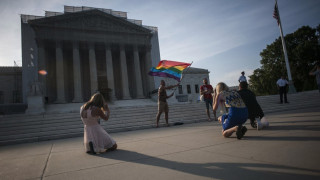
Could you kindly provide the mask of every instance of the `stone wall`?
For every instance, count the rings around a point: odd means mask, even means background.
[[[21,67],[0,67],[0,85],[1,83],[0,90],[0,104],[17,103],[21,103],[22,101],[22,90],[21,86],[22,82],[21,78]]]

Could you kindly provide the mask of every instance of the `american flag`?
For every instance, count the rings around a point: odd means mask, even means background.
[[[277,3],[277,1],[274,8],[273,17],[277,20],[278,26],[280,24],[280,20],[278,8]]]

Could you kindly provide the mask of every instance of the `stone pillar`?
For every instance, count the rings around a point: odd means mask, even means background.
[[[145,97],[143,95],[143,89],[141,73],[140,66],[139,52],[138,51],[137,45],[134,45],[133,53],[134,59],[134,65],[136,81],[137,94],[137,98],[141,98]]]
[[[149,72],[152,67],[151,52],[151,46],[147,46],[146,48],[146,52],[145,59],[146,67],[147,83],[147,88],[148,86],[147,90],[148,94],[155,89],[154,80],[153,76],[148,75]]]
[[[126,56],[125,52],[125,48],[123,44],[121,44],[120,47],[120,56],[121,72],[122,83],[123,95],[123,99],[131,99],[129,91],[128,73],[127,69]]]
[[[28,107],[26,111],[27,114],[37,114],[44,113],[45,111],[44,105],[44,101],[40,84],[39,82],[35,82],[31,84],[29,94],[27,97],[28,105]]]
[[[80,61],[79,46],[79,42],[75,42],[77,41],[73,42],[73,63],[74,87],[74,98],[72,102],[83,102],[82,91],[82,87],[81,72]]]
[[[45,52],[44,41],[42,40],[38,40],[38,71],[42,70],[49,71],[46,68],[46,56]],[[47,96],[46,85],[46,74],[39,74],[38,76],[38,80],[40,83],[41,89],[43,90],[42,94],[43,96]]]
[[[92,95],[98,91],[98,82],[97,73],[96,60],[94,44],[95,43],[91,42],[89,44],[89,59],[90,77],[91,91],[91,95]]]
[[[64,67],[63,62],[64,64],[63,58],[62,43],[61,41],[57,41],[56,44],[56,75],[57,93],[57,98],[55,102],[56,103],[66,103],[65,98],[65,94],[64,77]]]
[[[114,79],[113,68],[112,56],[110,46],[109,44],[106,44],[106,66],[107,74],[108,88],[111,89],[111,94],[109,94],[110,98],[111,102],[112,101],[116,100],[115,91]]]

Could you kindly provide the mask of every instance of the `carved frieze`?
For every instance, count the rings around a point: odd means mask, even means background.
[[[141,26],[129,22],[122,18],[116,17],[112,15],[102,12],[97,12],[97,10],[93,10],[92,12],[83,12],[79,13],[65,14],[54,17],[43,18],[38,20],[34,20],[29,23],[32,25],[41,28],[41,26],[46,27],[51,27],[57,29],[69,29],[83,31],[105,31],[121,33],[147,34],[150,34],[150,30],[146,29]]]

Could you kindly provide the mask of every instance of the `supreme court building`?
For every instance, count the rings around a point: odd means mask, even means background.
[[[43,97],[47,103],[62,103],[83,102],[89,100],[92,94],[99,91],[109,100],[135,99],[148,97],[150,92],[156,88],[154,77],[148,75],[150,68],[157,65],[160,60],[159,46],[157,28],[143,25],[141,20],[137,20],[127,19],[127,12],[115,11],[108,9],[85,7],[64,6],[64,12],[52,12],[46,11],[44,16],[21,15],[22,51],[22,90],[23,102],[27,103],[27,96],[39,95]],[[44,73],[39,75],[39,71]]]

